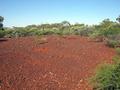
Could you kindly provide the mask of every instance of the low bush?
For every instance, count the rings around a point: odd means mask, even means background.
[[[77,29],[73,31],[73,34],[78,35],[80,35],[80,30],[77,30]]]
[[[83,36],[89,36],[92,32],[93,31],[89,28],[84,28],[86,29],[80,30],[80,35]]]
[[[112,60],[113,60],[114,64],[119,64],[120,62],[120,57],[117,53],[116,57],[115,55]]]
[[[61,31],[57,32],[56,33],[56,34],[62,36],[63,34],[63,32],[59,32]]]
[[[106,38],[105,37],[100,30],[94,30],[89,36],[90,38],[100,42],[104,42],[102,41]]]
[[[6,34],[4,30],[0,30],[0,38],[3,38],[5,35]]]
[[[113,58],[117,61],[113,64],[103,64],[98,67],[96,71],[95,76],[94,76],[90,79],[90,83],[91,82],[93,86],[93,90],[120,90],[120,59],[118,56],[117,58]]]
[[[116,52],[118,56],[119,55],[120,57],[120,48],[116,48]]]
[[[116,48],[117,56],[116,55],[113,59],[113,64],[103,64],[99,65],[97,69],[96,68],[96,72],[95,75],[90,79],[90,83],[91,82],[93,86],[93,90],[120,90],[120,48]]]
[[[50,35],[54,34],[54,32],[50,30],[45,30],[47,31],[43,31],[42,34],[45,35]]]
[[[13,30],[6,30],[6,35],[4,35],[8,38],[12,37]]]
[[[95,77],[92,77],[90,82],[91,82],[93,86],[93,90],[105,90],[106,87],[111,86],[111,79],[110,79],[112,76],[112,74],[114,70],[114,66],[112,65],[104,64],[102,65],[101,65],[97,68],[96,73],[94,76]],[[106,88],[106,90],[107,90],[107,89]],[[109,90],[109,89],[108,88],[108,90]]]
[[[115,40],[107,40],[106,43],[106,45],[112,48],[114,48],[120,45],[120,42]]]

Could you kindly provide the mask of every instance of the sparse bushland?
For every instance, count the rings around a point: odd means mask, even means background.
[[[5,31],[0,31],[0,37],[18,37],[33,36],[50,35],[54,35],[52,34],[59,35],[77,35],[84,36],[94,39],[96,41],[105,42],[105,43],[107,46],[115,48],[115,47],[119,46],[120,42],[120,29],[119,16],[116,20],[119,22],[114,22],[108,19],[103,20],[99,25],[94,25],[90,26],[82,24],[77,23],[75,24],[71,24],[67,21],[64,21],[60,23],[47,24],[35,25],[29,25],[25,27],[17,27],[9,28],[5,28]],[[1,17],[1,22],[3,22],[4,18]],[[3,28],[3,27],[4,26],[0,27]]]
[[[90,36],[91,38],[96,39],[103,42],[104,41],[106,45],[114,48],[115,47],[119,45],[120,43],[120,24],[116,22],[111,21],[108,19],[106,19],[102,21],[103,22],[98,25],[95,25],[93,31],[92,35],[91,33]]]
[[[17,37],[34,36],[49,35],[53,35],[53,34],[62,36],[63,35],[76,35],[85,36],[96,40],[97,41],[103,42],[108,46],[114,48],[116,48],[117,56],[113,58],[113,64],[106,64],[106,63],[99,66],[98,67],[95,74],[91,79],[91,81],[93,85],[94,90],[115,90],[120,89],[120,48],[117,47],[120,47],[120,15],[116,20],[119,22],[115,22],[111,21],[108,19],[103,20],[99,25],[94,25],[90,26],[82,24],[71,24],[67,21],[64,21],[60,23],[48,24],[35,25],[31,25],[24,27],[18,27],[8,28],[4,28],[6,30],[3,30],[3,24],[2,23],[4,19],[3,17],[0,17],[0,38],[4,37]],[[41,44],[46,43],[46,39],[42,39],[40,38],[36,40],[37,45],[38,44]]]
[[[89,27],[87,26],[82,27],[84,26],[80,26],[82,25],[75,27],[77,26],[71,25],[70,27],[70,24],[66,24],[69,22],[63,22],[61,23],[55,24],[37,25],[39,26],[34,25],[30,25],[25,27],[19,27],[7,28],[6,31],[7,31],[6,36],[9,37],[22,37],[29,36],[33,36],[37,35],[35,36],[46,35],[51,35],[55,34],[60,35],[67,35],[76,34],[76,33],[76,31],[78,31],[77,33],[79,33],[78,35],[84,36],[88,36],[89,30],[88,31]]]
[[[104,64],[99,65],[97,69],[96,70],[95,75],[92,75],[94,76],[90,79],[90,83],[91,82],[93,86],[93,90],[119,90],[120,88],[120,24],[116,22],[113,22],[108,19],[104,20],[100,25],[96,26],[95,27],[95,32],[94,32],[90,35],[95,38],[97,38],[101,36],[102,38],[103,36],[103,40],[105,37],[105,44],[110,47],[115,48],[117,56],[116,55],[113,59],[113,63],[111,64],[106,63]],[[117,20],[119,20],[118,18]]]
[[[75,24],[70,24],[70,22],[66,21],[64,21],[60,23],[47,24],[35,25],[29,25],[25,27],[17,27],[9,28],[5,28],[6,33],[5,34],[6,37],[18,37],[33,36],[38,35],[36,36],[43,35],[50,35],[54,34],[63,35],[71,35],[71,34],[75,35],[86,36],[91,38],[96,39],[99,41],[105,41],[105,39],[108,40],[112,41],[115,40],[119,41],[120,39],[119,37],[120,33],[120,29],[119,16],[116,20],[119,22],[114,22],[108,19],[103,20],[99,25],[93,25],[91,26],[77,23]],[[1,17],[1,22],[3,22],[4,18]],[[1,27],[3,27],[3,24],[1,24]]]
[[[86,36],[94,39],[98,41],[105,41],[106,44],[111,47],[111,45],[108,45],[115,42],[119,42],[120,40],[120,24],[116,22],[111,21],[108,19],[106,19],[104,20],[98,25],[94,25],[90,26],[82,24],[71,24],[67,21],[64,21],[60,23],[49,24],[35,25],[31,25],[24,27],[20,27],[6,28],[5,31],[6,31],[5,36],[8,37],[19,37],[32,36],[49,35],[54,35],[52,34],[61,35],[75,35]],[[113,45],[112,47],[114,47]]]

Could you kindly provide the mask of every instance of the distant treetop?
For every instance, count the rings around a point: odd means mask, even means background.
[[[4,17],[0,16],[0,22],[3,22],[4,21]]]
[[[120,15],[116,20],[120,23]]]

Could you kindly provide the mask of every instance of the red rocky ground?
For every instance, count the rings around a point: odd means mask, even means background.
[[[47,36],[41,39],[37,37],[29,37],[13,39],[9,39],[6,41],[0,41],[0,90],[92,90],[92,89],[88,83],[88,78],[90,77],[94,70],[97,65],[104,62],[110,62],[115,53],[113,49],[107,47],[102,43],[98,42],[94,42],[84,37],[74,36],[68,36],[64,37],[56,36]]]

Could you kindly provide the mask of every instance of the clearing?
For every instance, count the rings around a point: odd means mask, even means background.
[[[92,90],[92,89],[88,83],[88,79],[94,72],[96,66],[101,63],[107,62],[111,63],[111,60],[115,53],[114,49],[108,47],[103,44],[105,43],[95,42],[94,42],[89,39],[85,37],[75,36],[66,36],[62,37],[58,36],[44,36],[43,38],[37,37],[26,37],[9,39],[6,41],[0,41],[0,90]]]

